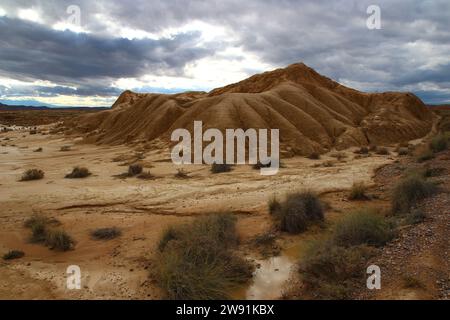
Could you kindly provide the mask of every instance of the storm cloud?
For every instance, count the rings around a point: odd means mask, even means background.
[[[344,84],[366,91],[382,91],[386,90],[413,91],[428,103],[450,103],[450,2],[446,0],[421,1],[417,0],[380,0],[375,2],[381,9],[381,30],[370,30],[366,27],[367,9],[374,2],[369,0],[308,1],[280,0],[219,1],[179,0],[152,1],[144,0],[126,1],[16,1],[4,0],[0,5],[5,14],[0,20],[0,76],[25,82],[44,80],[53,83],[52,87],[30,84],[28,88],[11,85],[0,93],[4,98],[17,88],[15,95],[50,95],[54,94],[115,96],[123,89],[116,86],[119,79],[137,91],[157,88],[161,91],[192,89],[210,90],[215,82],[202,82],[203,78],[209,79],[217,74],[218,84],[225,85],[227,80],[224,70],[233,69],[233,75],[248,76],[255,73],[301,61],[314,68],[319,72]],[[67,19],[69,5],[78,5],[81,13],[81,32],[63,31],[54,27]],[[255,65],[249,65],[248,61],[256,61]]]

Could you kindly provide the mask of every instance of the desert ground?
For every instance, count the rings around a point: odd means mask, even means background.
[[[15,249],[26,253],[22,259],[0,262],[0,299],[160,299],[165,297],[151,276],[152,264],[161,234],[167,226],[190,221],[195,217],[213,212],[230,212],[238,218],[237,226],[240,239],[239,253],[257,266],[252,279],[240,289],[230,293],[231,297],[243,299],[277,299],[287,295],[287,282],[295,283],[295,264],[305,243],[309,240],[322,237],[340,217],[350,210],[363,205],[389,207],[389,187],[399,176],[399,167],[418,166],[410,156],[398,156],[393,145],[388,147],[389,155],[356,156],[354,147],[340,152],[340,160],[336,159],[336,150],[325,154],[318,161],[298,156],[282,160],[283,166],[277,176],[262,176],[249,165],[236,166],[230,173],[212,174],[207,165],[187,165],[183,167],[190,177],[183,179],[175,177],[178,167],[171,162],[168,150],[141,150],[125,145],[116,146],[88,144],[76,135],[67,135],[52,132],[53,125],[38,126],[38,134],[30,134],[26,129],[0,133],[0,254]],[[431,217],[422,224],[405,228],[391,244],[381,249],[377,257],[389,270],[385,289],[375,293],[363,291],[355,294],[355,298],[394,299],[423,298],[448,298],[449,282],[449,190],[449,154],[448,150],[432,160],[432,165],[446,168],[446,174],[440,178],[445,191],[435,197],[425,206]],[[295,236],[273,231],[273,224],[267,208],[268,199],[275,195],[281,197],[296,190],[314,190],[328,206],[325,225]],[[61,225],[76,241],[75,249],[65,252],[54,251],[40,244],[29,243],[30,231],[24,227],[24,221],[35,213],[57,219]],[[349,201],[345,196],[355,181],[365,183],[373,196],[371,201]],[[79,265],[82,273],[82,290],[68,290],[66,286],[66,270],[69,265]],[[120,237],[107,241],[93,240],[90,231],[104,227],[118,227],[123,232]],[[138,162],[154,176],[147,180],[120,177],[134,162]],[[253,241],[258,235],[274,232],[277,238],[268,253]],[[43,180],[19,182],[23,171],[36,167],[46,172]],[[74,166],[88,167],[93,176],[83,179],[64,179]],[[401,278],[406,268],[424,284],[419,287],[404,288]],[[428,138],[409,141],[416,147]],[[62,146],[70,146],[67,151],[61,151]]]

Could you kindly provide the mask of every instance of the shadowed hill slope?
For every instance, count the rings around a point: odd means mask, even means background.
[[[85,132],[88,142],[115,144],[143,141],[159,140],[168,142],[173,129],[182,128],[192,130],[194,121],[203,121],[204,129],[215,128],[223,130],[227,128],[280,128],[281,149],[286,153],[305,155],[315,152],[323,152],[333,147],[338,149],[369,144],[387,144],[410,140],[425,136],[432,129],[433,115],[418,97],[410,93],[389,92],[385,93],[364,93],[346,87],[319,74],[304,64],[294,64],[285,68],[259,74],[238,83],[215,89],[208,93],[202,92],[189,92],[178,94],[139,94],[125,90],[114,104],[112,109],[94,114],[81,116],[68,123],[76,132]]]

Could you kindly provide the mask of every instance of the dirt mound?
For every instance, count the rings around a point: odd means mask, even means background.
[[[433,121],[433,115],[419,98],[410,93],[363,93],[346,87],[319,74],[304,64],[293,64],[284,69],[280,69],[256,75],[238,83],[213,90],[209,93],[201,92],[189,92],[171,95],[163,94],[139,94],[125,90],[114,104],[112,109],[94,114],[81,116],[68,123],[76,132],[84,132],[89,142],[113,144],[158,140],[164,142],[169,142],[172,131],[178,128],[185,128],[192,131],[194,120],[203,121],[204,129],[213,128],[223,129],[230,128],[280,129],[281,148],[285,154],[294,154],[307,155],[313,152],[323,152],[333,147],[338,149],[371,144],[389,144],[423,137],[430,131]]]

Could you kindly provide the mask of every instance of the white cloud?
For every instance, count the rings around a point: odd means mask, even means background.
[[[32,8],[23,9],[19,9],[17,13],[17,16],[21,19],[43,24],[43,20],[37,8],[32,7]]]

